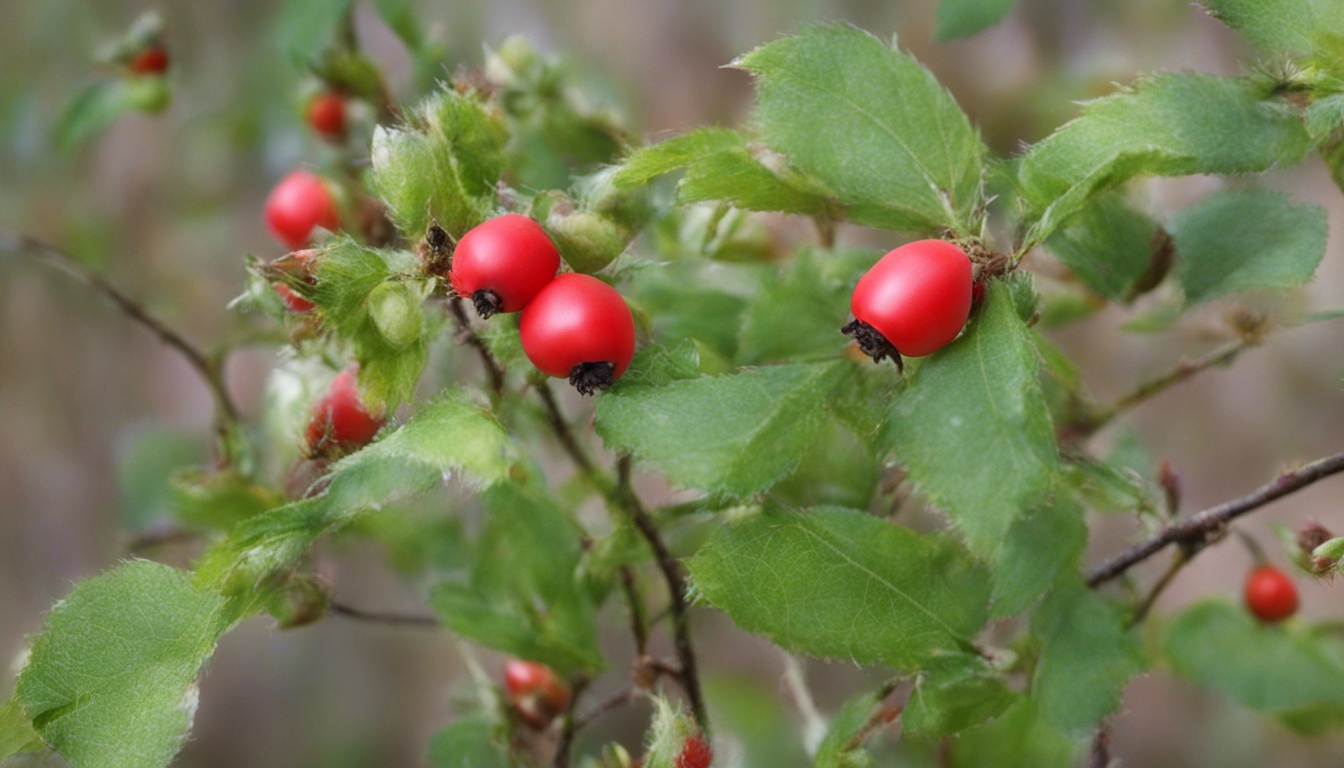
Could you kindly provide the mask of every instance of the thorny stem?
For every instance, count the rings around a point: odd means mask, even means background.
[[[564,449],[579,469],[606,498],[608,504],[625,512],[653,551],[656,563],[668,587],[675,645],[681,669],[678,676],[685,691],[693,713],[702,730],[709,733],[709,722],[698,675],[696,660],[687,617],[686,585],[679,563],[664,541],[659,530],[630,485],[630,458],[624,455],[618,462],[618,481],[615,487],[579,444],[559,408],[549,384],[543,381],[535,387],[546,410],[548,423]]]
[[[440,623],[435,617],[427,616],[365,610],[352,607],[332,600],[329,606],[330,612],[350,619],[364,622],[435,629],[440,627]]]
[[[1197,513],[1180,523],[1168,526],[1148,539],[1129,548],[1092,570],[1087,579],[1089,587],[1096,587],[1121,575],[1134,565],[1143,561],[1170,545],[1179,544],[1187,551],[1187,559],[1192,558],[1233,520],[1282,497],[1344,470],[1344,452],[1320,459],[1298,469],[1285,472],[1251,493]]]
[[[462,340],[477,350],[485,369],[490,388],[496,397],[503,394],[505,386],[504,372],[502,366],[490,351],[484,340],[475,332],[465,311],[462,307],[462,300],[459,296],[448,300],[447,304],[457,326]]]
[[[163,342],[176,351],[193,367],[210,390],[215,400],[217,427],[223,440],[227,441],[227,435],[239,418],[239,413],[224,384],[220,360],[206,355],[136,301],[66,251],[54,245],[17,232],[0,229],[0,249],[38,258],[94,289],[108,299],[122,312],[157,336]]]

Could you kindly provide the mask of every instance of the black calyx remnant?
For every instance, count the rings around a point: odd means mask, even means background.
[[[450,269],[453,252],[456,243],[449,233],[435,221],[428,228],[424,240],[419,249],[426,273],[436,275],[446,275]]]
[[[569,383],[577,389],[579,393],[586,396],[594,394],[597,389],[605,389],[611,386],[615,380],[615,367],[613,363],[607,362],[590,362],[576,365],[571,370],[569,377]]]
[[[502,306],[502,301],[497,293],[488,289],[480,289],[471,294],[471,298],[474,306],[479,316],[484,319],[488,319],[501,310]]]
[[[891,358],[897,366],[898,370],[903,372],[903,360],[901,354],[883,335],[870,325],[856,319],[843,327],[840,331],[845,335],[854,337],[862,352],[872,358],[875,363],[879,363],[885,358]]]

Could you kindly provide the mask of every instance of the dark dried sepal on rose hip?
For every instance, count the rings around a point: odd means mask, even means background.
[[[854,337],[861,351],[873,359],[874,363],[879,363],[885,358],[891,358],[897,366],[898,370],[903,372],[903,358],[897,349],[879,332],[868,324],[857,319],[842,327],[841,331],[844,335]]]
[[[488,319],[502,310],[503,302],[497,293],[488,289],[480,289],[471,294],[471,299],[477,313],[483,319]]]
[[[571,371],[569,377],[569,383],[577,389],[579,393],[586,396],[593,395],[597,389],[607,389],[615,382],[615,367],[613,363],[607,362],[591,362],[578,364]]]
[[[453,253],[456,243],[450,234],[436,222],[432,222],[428,228],[423,241],[418,248],[426,275],[447,275],[451,267]]]

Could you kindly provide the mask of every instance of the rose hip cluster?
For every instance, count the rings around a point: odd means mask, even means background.
[[[636,349],[633,315],[623,297],[613,288],[595,277],[574,273],[558,274],[560,258],[557,248],[541,226],[529,217],[508,213],[485,222],[466,233],[454,247],[446,277],[456,295],[470,299],[481,317],[488,318],[499,312],[520,312],[520,337],[525,354],[536,367],[549,376],[568,379],[582,394],[588,395],[615,382],[625,373]]]

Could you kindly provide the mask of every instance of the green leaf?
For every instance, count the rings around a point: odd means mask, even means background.
[[[752,146],[740,132],[722,128],[701,128],[678,137],[637,150],[623,162],[614,180],[617,185],[628,186],[646,183],[654,177],[684,168],[686,173],[677,185],[676,201],[682,205],[703,201],[727,201],[740,208],[755,211],[778,211],[811,215],[829,213],[834,206],[827,191],[819,182],[785,166],[778,158],[770,156],[763,147]]]
[[[1087,205],[1097,195],[1143,173],[1165,176],[1252,173],[1301,160],[1311,144],[1297,109],[1283,99],[1272,96],[1265,85],[1243,78],[1225,78],[1196,74],[1164,74],[1140,80],[1115,95],[1087,103],[1083,114],[1031,148],[1017,166],[1019,191],[1028,208],[1028,220],[1035,220],[1026,242],[1041,242]]]
[[[19,679],[16,695],[44,740],[78,768],[149,768],[168,765],[183,744],[194,715],[198,694],[194,680],[228,624],[223,618],[224,598],[193,585],[185,572],[147,561],[131,561],[81,584],[49,613],[42,633],[33,641],[30,659]]]
[[[826,417],[826,403],[850,369],[847,363],[778,366],[743,371],[732,375],[681,380],[661,387],[626,387],[612,390],[598,401],[596,430],[610,448],[629,452],[655,466],[677,485],[740,496],[766,490],[794,469],[814,441]]]
[[[744,55],[735,64],[755,74],[758,97],[757,117],[768,146],[785,154],[792,166],[820,180],[846,209],[846,216],[857,223],[897,230],[934,231],[947,227],[965,234],[979,231],[976,222],[985,149],[972,125],[945,89],[917,62],[860,29],[840,24],[805,28],[798,36],[780,39]]]
[[[973,36],[997,24],[1007,17],[1016,4],[1016,0],[939,0],[935,24],[934,38],[939,41],[946,41]]]
[[[1037,703],[1044,718],[1065,733],[1083,735],[1118,707],[1122,689],[1132,677],[1144,671],[1147,665],[1134,633],[1126,629],[1124,617],[1118,607],[1102,599],[1075,577],[1062,579],[1054,590],[1032,614],[1031,631],[1042,643],[1041,653],[1032,682],[1031,696]]]
[[[772,507],[734,518],[717,531],[689,563],[695,588],[711,603],[725,611],[742,629],[763,634],[786,649],[818,657],[846,659],[859,663],[883,663],[902,669],[918,669],[933,653],[964,650],[984,623],[990,586],[987,573],[956,544],[939,535],[919,535],[908,529],[856,511],[828,508],[794,511]]]
[[[501,737],[500,730],[495,723],[482,716],[460,718],[436,732],[430,741],[429,758],[434,768],[509,768],[510,762],[507,756],[507,745]]]
[[[275,28],[278,47],[289,55],[296,64],[305,65],[316,59],[332,38],[353,0],[287,0],[282,6]]]
[[[688,260],[640,273],[634,283],[636,303],[651,317],[656,337],[677,340],[689,338],[703,342],[717,355],[730,361],[736,357],[743,313],[748,305],[748,298],[756,290],[763,268],[755,265],[725,265],[694,262]]]
[[[1215,194],[1173,217],[1170,228],[1179,252],[1178,275],[1189,304],[1195,304],[1233,293],[1258,288],[1297,286],[1309,281],[1325,253],[1328,229],[1325,209],[1310,203],[1294,204],[1284,193],[1263,189],[1246,189]]]
[[[1331,36],[1344,35],[1344,6],[1334,0],[1199,0],[1212,15],[1238,31],[1260,50],[1273,53],[1308,53],[1329,43]]]
[[[1047,248],[1077,276],[1090,289],[1114,301],[1125,302],[1130,300],[1135,286],[1148,270],[1154,258],[1154,238],[1158,230],[1157,221],[1127,205],[1122,193],[1115,192],[1102,197],[1073,217],[1047,241]]]
[[[254,610],[265,595],[254,593],[294,566],[322,534],[344,527],[361,511],[437,487],[449,473],[457,473],[470,483],[488,487],[507,478],[515,461],[514,450],[501,426],[462,390],[453,389],[423,408],[410,420],[384,438],[334,464],[328,477],[326,490],[320,495],[292,503],[241,523],[230,536],[207,551],[197,569],[197,582],[217,588],[243,600],[238,612]]]
[[[19,699],[13,699],[0,707],[0,762],[17,754],[45,749],[46,746],[25,713]]]
[[[851,341],[838,331],[847,319],[850,294],[858,276],[876,261],[872,253],[864,251],[847,251],[833,254],[807,250],[798,255],[788,270],[768,281],[759,297],[744,313],[737,358],[742,364],[758,364],[768,362],[803,362],[837,358]]]
[[[981,657],[958,654],[934,659],[917,683],[906,704],[902,717],[905,733],[935,737],[948,736],[978,725],[999,715],[1014,703],[1015,696],[1000,676],[994,673]]]
[[[1087,540],[1087,529],[1080,506],[1065,495],[1057,495],[1048,502],[1024,512],[1012,525],[993,568],[994,584],[991,602],[991,615],[995,618],[1003,618],[1021,613],[1067,569],[1075,568]]]
[[[470,574],[437,584],[430,599],[447,627],[454,632],[512,656],[539,661],[566,673],[581,670],[595,670],[603,666],[603,658],[596,641],[595,608],[581,585],[579,568],[583,552],[584,530],[549,499],[544,489],[526,488],[515,482],[494,487],[482,496],[489,513],[487,524],[473,547]]]
[[[491,114],[477,98],[446,89],[414,108],[407,128],[376,128],[371,153],[374,189],[389,207],[389,212],[400,231],[412,237],[421,236],[434,221],[458,239],[468,230],[487,219],[494,211],[496,185],[503,173],[506,132],[498,117]]]
[[[1280,717],[1287,725],[1304,730],[1317,730],[1326,724],[1337,727],[1344,722],[1344,645],[1334,638],[1309,634],[1291,626],[1261,624],[1240,607],[1221,601],[1204,601],[1184,611],[1170,624],[1163,639],[1163,651],[1173,670],[1179,675],[1223,693],[1252,709]]]
[[[1020,511],[1043,503],[1059,464],[1054,433],[1039,382],[1040,363],[1027,328],[1017,311],[1010,282],[993,282],[978,316],[961,338],[927,359],[904,388],[892,399],[882,442],[908,471],[910,479],[936,505],[946,511],[964,533],[973,552],[992,559],[1001,548]]]
[[[78,93],[68,104],[55,130],[56,147],[69,152],[107,128],[125,113],[137,109],[136,90],[145,88],[144,84],[133,84],[124,78],[94,83]]]
[[[1072,765],[1077,748],[1073,741],[1054,730],[1040,715],[1035,704],[1030,699],[1022,698],[1008,710],[989,724],[962,733],[952,744],[952,767],[960,768],[1068,768]]]
[[[818,768],[866,768],[871,765],[871,759],[862,749],[862,744],[853,744],[860,736],[882,700],[874,693],[865,693],[848,701],[832,719],[827,733],[818,747],[814,765]]]
[[[211,474],[197,470],[188,470],[176,473],[170,478],[175,518],[186,523],[227,531],[242,521],[248,519],[284,504],[286,500],[280,493],[254,483],[234,470]]]
[[[416,16],[413,0],[373,0],[372,5],[381,18],[412,52],[419,52],[424,46],[424,35],[422,31],[422,23]]]

